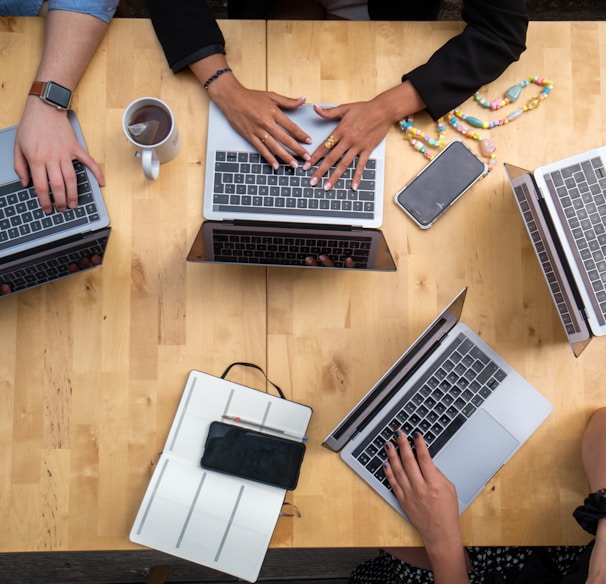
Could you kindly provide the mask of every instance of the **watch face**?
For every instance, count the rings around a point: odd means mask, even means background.
[[[71,91],[64,87],[53,82],[47,82],[44,98],[52,104],[64,109],[68,108],[71,100]]]

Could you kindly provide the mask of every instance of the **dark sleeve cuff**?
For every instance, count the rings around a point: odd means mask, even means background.
[[[152,23],[171,69],[175,72],[181,70],[199,59],[218,53],[224,53],[225,40],[213,14],[205,1],[195,0],[146,0]]]
[[[193,63],[214,54],[225,54],[225,50],[223,45],[210,45],[199,49],[193,53],[183,58],[171,65],[172,72],[176,73],[186,68]]]

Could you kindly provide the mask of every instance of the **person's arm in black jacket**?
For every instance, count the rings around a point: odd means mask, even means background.
[[[511,63],[518,60],[525,47],[528,17],[524,0],[465,0],[463,10],[463,18],[467,24],[463,32],[449,41],[434,53],[426,63],[416,68],[403,77],[403,81],[408,78],[426,105],[427,111],[434,119],[438,119],[465,101],[481,87],[499,77]]]
[[[319,180],[333,165],[337,165],[328,180],[332,185],[356,156],[360,160],[353,181],[359,181],[366,162],[372,151],[393,125],[406,116],[425,109],[436,120],[462,103],[483,85],[496,79],[525,49],[528,16],[524,0],[464,0],[463,16],[467,25],[461,33],[446,43],[431,56],[427,62],[411,71],[402,78],[402,82],[369,101],[345,104],[334,108],[316,110],[324,117],[341,120],[333,134],[339,143],[329,151],[321,146],[313,152],[308,164],[313,165],[324,157],[313,178]],[[369,0],[369,14],[374,18],[406,20],[407,1],[400,0]]]
[[[226,55],[224,38],[213,14],[204,0],[147,0],[147,5],[154,28],[171,68],[175,73],[188,68],[205,87],[210,97],[224,113],[232,126],[258,150],[270,164],[276,167],[279,159],[294,166],[298,165],[292,153],[302,159],[309,159],[309,154],[303,145],[310,142],[309,137],[287,117],[283,110],[295,108],[304,103],[305,98],[292,99],[272,92],[252,90],[244,87],[229,68]]]

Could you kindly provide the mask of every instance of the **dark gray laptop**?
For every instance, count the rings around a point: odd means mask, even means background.
[[[466,325],[459,321],[467,291],[466,287],[417,339],[324,440],[323,445],[339,454],[347,464],[399,513],[405,516],[384,475],[383,463],[386,459],[384,445],[400,428],[410,437],[415,430],[422,433],[436,465],[456,487],[460,512],[464,511],[488,481],[523,444],[551,412],[552,406],[545,398]]]
[[[578,357],[593,337],[606,334],[606,147],[601,147],[537,168],[534,172],[505,163],[505,168],[517,203],[573,353]]]
[[[78,185],[78,208],[61,212],[43,213],[33,186],[24,188],[14,170],[14,141],[17,127],[13,126],[0,131],[0,283],[8,286],[12,294],[71,275],[80,269],[79,262],[84,258],[95,258],[91,267],[101,266],[110,232],[109,218],[98,183],[92,173],[80,162],[74,161]],[[69,110],[68,118],[80,143],[85,147],[83,135],[74,112]]]

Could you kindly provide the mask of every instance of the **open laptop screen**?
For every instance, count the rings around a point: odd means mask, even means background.
[[[216,221],[205,221],[200,228],[187,258],[190,262],[209,262],[244,265],[293,267],[316,267],[307,265],[306,258],[313,258],[319,265],[318,258],[322,254],[330,258],[329,267],[336,268],[389,271],[395,271],[396,267],[383,235],[379,230],[369,229],[354,229],[334,227],[320,228],[316,225],[297,225],[273,224],[261,222],[235,223]]]

